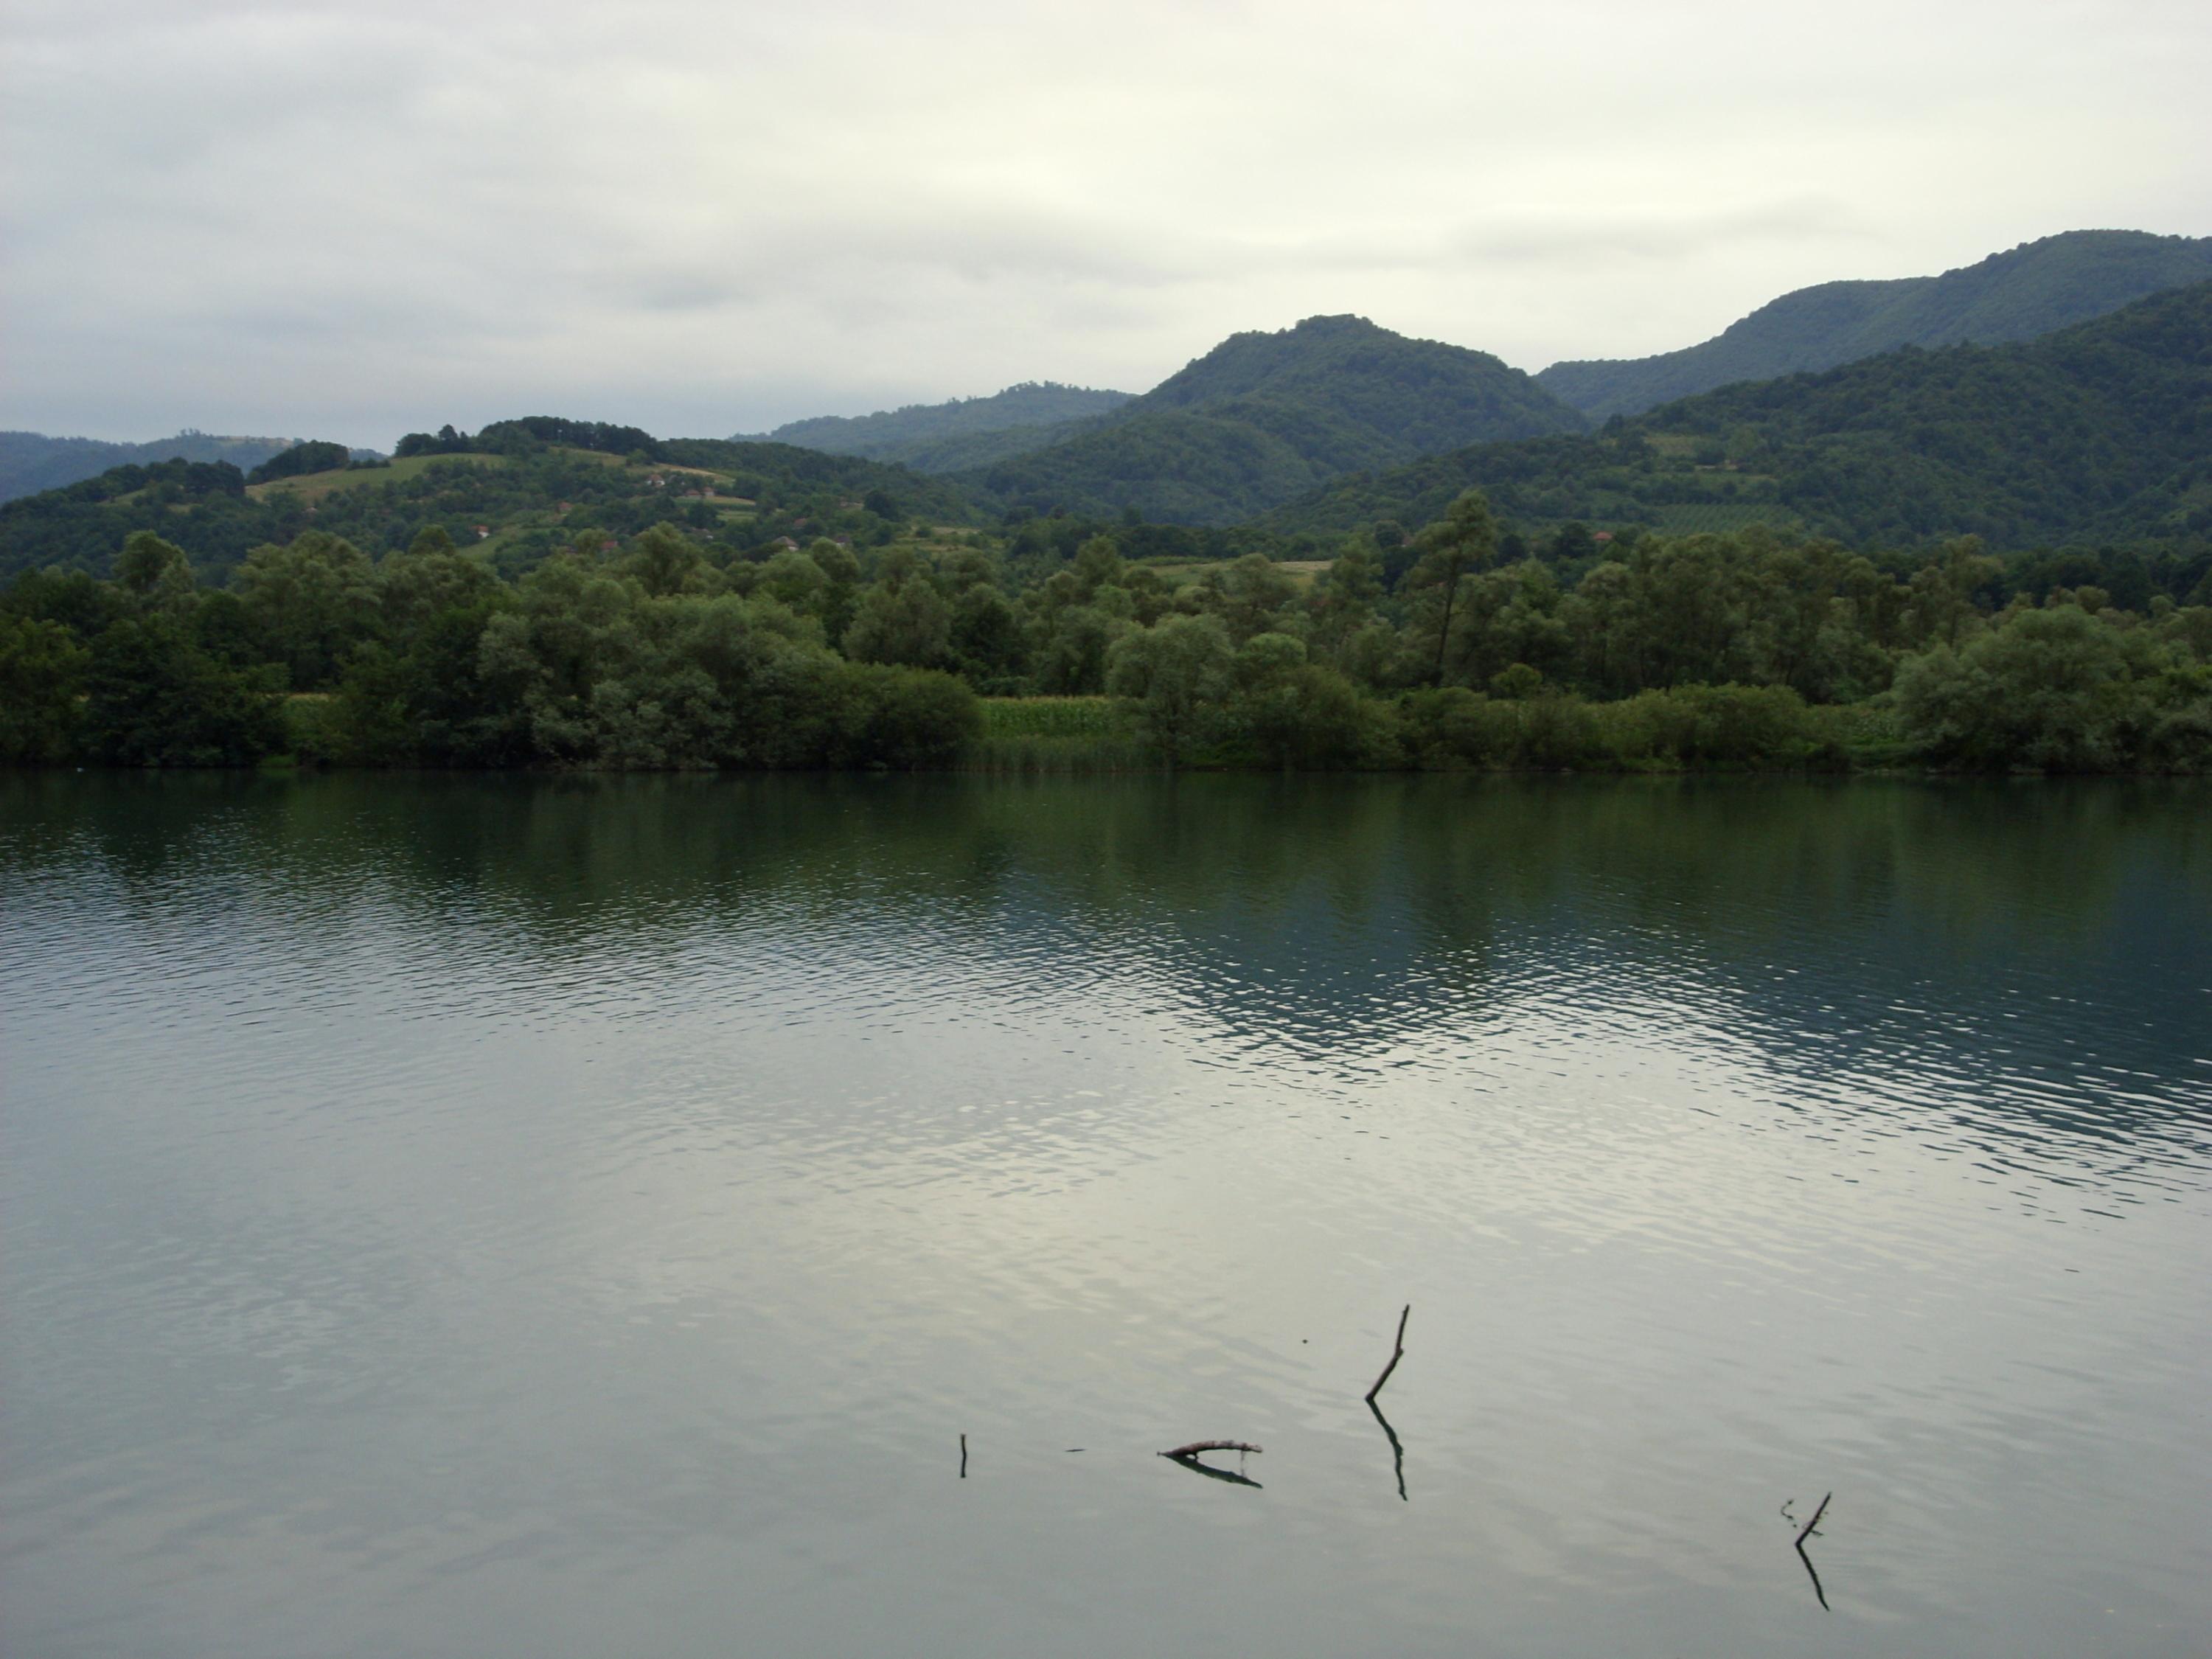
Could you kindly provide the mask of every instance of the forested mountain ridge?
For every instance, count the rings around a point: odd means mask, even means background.
[[[789,422],[769,433],[739,441],[776,442],[906,465],[924,472],[939,472],[985,465],[1050,441],[1044,430],[1106,414],[1130,399],[1133,394],[1047,382],[1024,382],[988,396],[957,399],[936,404],[915,404],[860,416],[820,416]]]
[[[0,502],[76,483],[115,467],[177,459],[195,463],[225,462],[246,471],[267,461],[295,441],[288,438],[222,436],[186,429],[170,438],[143,443],[130,443],[16,431],[0,432]]]
[[[1644,359],[1561,362],[1536,374],[1538,383],[1594,420],[1632,414],[1729,384],[1831,368],[1908,345],[1996,344],[2026,340],[2112,312],[2150,295],[2212,278],[2212,240],[2122,230],[2087,230],[2051,235],[1936,276],[1822,283],[1783,295],[1699,345]]]
[[[1978,533],[1995,547],[2019,548],[2098,538],[2167,538],[2212,535],[2212,282],[2158,295],[2104,317],[2020,344],[1901,349],[1818,374],[1733,386],[1609,424],[1601,434],[1474,447],[1369,477],[1342,479],[1261,520],[1276,532],[1342,532],[1389,519],[1411,526],[1435,517],[1464,489],[1482,487],[1503,515],[1528,524],[1571,520],[1674,529],[1715,528],[1763,519],[1863,544],[1914,545],[1953,534]]]
[[[1524,374],[1484,352],[1398,335],[1357,316],[1319,316],[1279,331],[1238,333],[1156,387],[1046,448],[959,475],[959,480],[1005,507],[1096,513],[1133,510],[1149,519],[1196,525],[1225,524],[1264,510],[1349,470],[1376,467],[1472,442],[1577,430],[1583,420]]]
[[[505,569],[520,571],[583,537],[627,537],[658,522],[671,521],[698,541],[744,548],[777,540],[880,536],[895,519],[969,523],[974,510],[956,489],[904,469],[791,446],[715,440],[658,440],[634,428],[535,416],[494,424],[477,433],[412,434],[399,441],[398,459],[250,483],[233,464],[175,461],[124,467],[0,506],[0,577],[49,566],[104,573],[129,535],[150,530],[182,549],[203,574],[219,580],[258,544],[287,542],[310,530],[344,538],[371,556],[404,547],[433,526]]]

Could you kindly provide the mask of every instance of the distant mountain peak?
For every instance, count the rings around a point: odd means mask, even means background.
[[[2028,339],[2111,313],[2156,293],[2212,278],[2212,240],[2124,230],[2075,230],[2037,239],[1933,276],[1832,282],[1793,291],[1761,306],[1709,341],[1677,351],[1636,360],[1594,360],[1555,363],[1536,377],[1547,388],[1593,420],[1635,413],[1723,386],[1835,367],[1907,345],[1995,344]]]

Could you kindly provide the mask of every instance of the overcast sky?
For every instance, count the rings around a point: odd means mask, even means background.
[[[2212,8],[2200,0],[1860,0],[1860,4],[1576,0],[1550,3],[886,0],[7,0],[0,113],[0,427],[146,439],[185,426],[388,444],[403,429],[553,412],[707,436],[1049,379],[1142,391],[1231,332],[1349,310],[1404,332],[1482,348],[1532,371],[1561,357],[1640,355],[1696,342],[1777,294],[1822,279],[1931,273],[2052,232],[2094,225],[2212,234]]]

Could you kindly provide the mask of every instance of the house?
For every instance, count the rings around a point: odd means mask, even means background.
[[[480,540],[488,538],[492,532],[489,525],[478,524],[474,526],[475,532]]]

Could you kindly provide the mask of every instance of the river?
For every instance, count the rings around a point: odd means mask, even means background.
[[[2212,1628],[2212,788],[2188,784],[1462,779],[531,779],[69,775],[0,777],[0,1644],[10,1659],[687,1656],[2030,1656],[2198,1654]],[[1192,1468],[1155,1454],[1206,1437],[1256,1443]],[[1368,1408],[1407,1305],[1404,1358]]]

